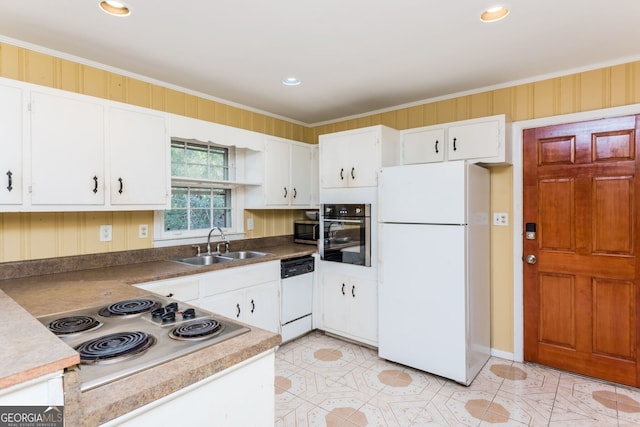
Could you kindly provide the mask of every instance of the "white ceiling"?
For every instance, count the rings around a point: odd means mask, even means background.
[[[99,0],[1,0],[0,5],[0,36],[50,49],[163,82],[198,93],[307,124],[315,124],[451,94],[545,76],[640,59],[640,0],[506,0],[512,13],[504,20],[491,24],[479,22],[479,12],[500,0],[181,0],[123,0],[132,8],[132,15],[126,18],[109,17],[98,8]],[[285,87],[280,80],[293,75],[304,81],[300,86]]]

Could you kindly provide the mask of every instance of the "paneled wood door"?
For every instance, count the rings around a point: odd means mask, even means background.
[[[524,178],[524,224],[536,224],[536,237],[530,240],[523,232],[524,268],[524,353],[525,360],[633,386],[640,386],[638,351],[640,320],[638,313],[640,302],[638,288],[639,266],[637,252],[640,241],[640,183],[636,183],[636,174],[639,169],[637,154],[640,141],[640,115],[524,130],[523,164]],[[526,260],[531,254],[538,261],[533,265]]]

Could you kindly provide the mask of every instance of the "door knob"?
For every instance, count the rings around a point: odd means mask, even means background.
[[[535,255],[529,254],[531,255],[527,255],[525,259],[528,264],[535,264],[537,261],[537,259]]]

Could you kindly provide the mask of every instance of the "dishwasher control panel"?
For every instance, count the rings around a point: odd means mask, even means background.
[[[303,257],[281,260],[281,279],[292,277],[299,275],[313,272],[315,268],[315,261],[313,256],[303,256]]]

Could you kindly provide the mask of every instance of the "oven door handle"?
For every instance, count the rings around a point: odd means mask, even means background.
[[[350,223],[355,223],[359,224],[363,222],[364,218],[362,220],[358,219],[354,220],[344,219],[340,219],[326,218],[323,220],[331,222]]]

